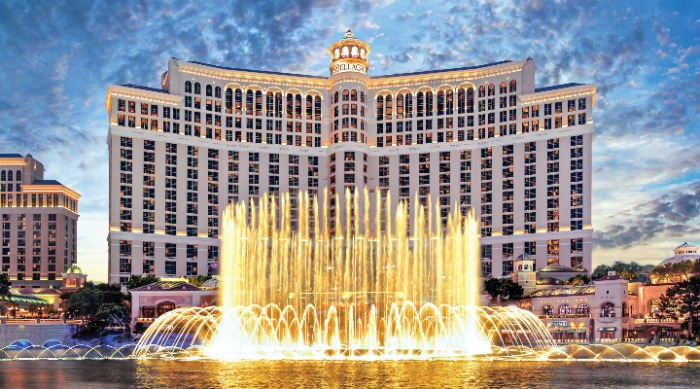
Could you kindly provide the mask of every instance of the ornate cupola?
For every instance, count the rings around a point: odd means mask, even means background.
[[[355,72],[367,75],[368,65],[367,59],[370,52],[369,45],[361,41],[355,37],[352,31],[348,30],[343,38],[329,46],[328,51],[331,59],[330,68],[331,76],[339,73],[348,72]]]

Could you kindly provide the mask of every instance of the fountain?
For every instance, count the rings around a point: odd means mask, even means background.
[[[480,307],[481,281],[477,222],[470,213],[465,216],[455,206],[443,230],[439,206],[416,208],[412,236],[408,235],[408,208],[406,202],[399,203],[393,216],[389,206],[370,209],[369,192],[345,193],[345,224],[329,208],[328,194],[319,199],[302,192],[298,194],[297,226],[291,220],[293,202],[289,194],[282,195],[279,203],[265,195],[255,207],[242,203],[228,205],[222,217],[222,236],[218,307],[176,309],[162,316],[149,327],[134,351],[135,357],[206,358],[222,360],[255,359],[319,359],[356,358],[385,359],[428,358],[472,358],[489,356],[540,357],[540,351],[555,346],[549,332],[532,313],[516,308]],[[391,204],[390,194],[383,198],[377,192],[374,204]]]

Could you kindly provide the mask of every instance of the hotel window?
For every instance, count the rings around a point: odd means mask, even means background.
[[[165,271],[166,275],[171,276],[177,275],[176,274],[176,262],[174,261],[165,261]]]

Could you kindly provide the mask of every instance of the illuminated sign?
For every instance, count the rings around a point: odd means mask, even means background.
[[[331,70],[332,75],[343,72],[358,72],[363,74],[367,74],[367,69],[365,65],[357,63],[337,63]]]
[[[550,322],[550,327],[564,327],[568,326],[568,322],[565,320],[563,320],[557,321],[554,320]]]

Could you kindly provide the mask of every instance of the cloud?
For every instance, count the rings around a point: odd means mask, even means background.
[[[324,0],[274,0],[262,3],[237,1],[227,5],[170,0],[161,2],[123,1],[116,8],[112,2],[77,0],[62,4],[18,1],[0,1],[0,69],[3,75],[3,92],[0,96],[0,141],[2,152],[31,153],[45,163],[48,178],[59,179],[82,193],[78,260],[95,264],[96,279],[104,278],[106,258],[107,200],[107,116],[103,109],[106,85],[130,83],[156,87],[170,57],[236,67],[324,75],[328,74],[326,47],[349,28],[372,45],[371,63],[372,75],[450,68],[532,56],[536,61],[538,87],[568,82],[598,83],[598,92],[593,116],[596,124],[594,198],[594,226],[600,229],[600,247],[627,247],[640,235],[650,246],[672,234],[692,234],[691,226],[697,218],[682,220],[697,208],[689,185],[697,178],[697,141],[700,106],[700,49],[694,39],[698,23],[693,13],[674,3],[655,8],[642,3],[623,8],[612,2],[557,1],[405,2],[374,0],[351,2]],[[616,187],[621,177],[635,177],[626,183],[634,187],[632,194]]]

